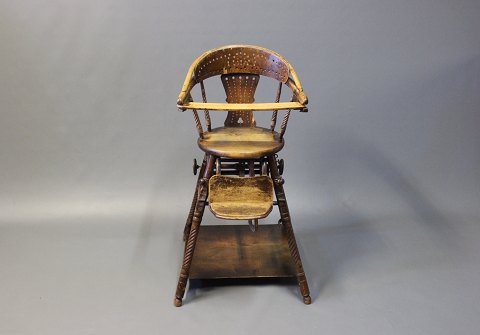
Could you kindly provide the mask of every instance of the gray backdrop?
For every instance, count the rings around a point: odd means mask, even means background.
[[[126,1],[100,0],[42,1],[0,1],[0,334],[100,334],[181,332],[246,332],[272,330],[279,334],[305,330],[312,333],[470,334],[478,332],[480,266],[476,241],[480,235],[480,150],[480,2],[475,0],[373,1]],[[177,112],[174,104],[189,65],[203,51],[226,44],[256,44],[275,50],[292,62],[310,99],[308,114],[293,113],[286,136],[287,143],[280,156],[286,160],[285,185],[315,304],[303,307],[294,286],[240,286],[190,290],[184,308],[171,308],[182,251],[181,234],[196,180],[191,174],[191,158],[200,157],[192,115]],[[276,222],[276,214],[266,222]]]

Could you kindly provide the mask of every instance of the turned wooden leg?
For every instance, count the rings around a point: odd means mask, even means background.
[[[215,159],[213,156],[208,156],[203,175],[199,182],[197,198],[196,204],[185,248],[183,261],[176,290],[174,304],[178,307],[182,306],[182,301],[185,291],[189,275],[190,268],[198,235],[198,233],[203,215],[207,200],[208,192],[208,181],[213,173],[213,167]]]
[[[292,259],[295,265],[297,281],[305,304],[310,304],[311,300],[310,293],[306,277],[301,260],[294,234],[286,198],[283,187],[284,181],[278,170],[274,155],[268,157],[269,168],[271,172],[271,176],[274,182],[274,187],[284,231],[287,237],[289,247]]]
[[[198,174],[197,183],[195,189],[194,195],[189,213],[186,222],[183,235],[183,239],[186,243],[191,227],[195,209],[197,202],[198,194],[198,190],[200,183],[200,181],[203,175],[205,170],[206,160],[206,156],[205,156],[202,163],[200,170]]]

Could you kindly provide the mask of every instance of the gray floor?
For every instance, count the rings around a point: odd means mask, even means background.
[[[243,285],[189,289],[183,308],[174,308],[172,302],[182,251],[181,235],[183,218],[154,217],[144,221],[141,217],[61,219],[48,222],[6,222],[0,225],[0,316],[0,334],[156,334],[160,333],[243,334],[250,332],[284,334],[300,333],[345,334],[476,334],[480,328],[479,286],[480,276],[479,244],[480,226],[476,218],[437,215],[435,222],[405,217],[381,217],[367,219],[349,214],[323,213],[323,217],[297,217],[295,226],[312,292],[313,304],[308,307],[302,304],[295,286],[277,285]]]

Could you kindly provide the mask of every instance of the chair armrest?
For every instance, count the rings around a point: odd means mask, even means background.
[[[294,110],[307,111],[305,105],[298,102],[290,102],[268,103],[254,103],[250,104],[246,103],[211,103],[191,102],[187,102],[182,104],[177,104],[177,107],[182,110],[189,109],[227,111],[241,111],[245,110],[260,111],[287,110]]]

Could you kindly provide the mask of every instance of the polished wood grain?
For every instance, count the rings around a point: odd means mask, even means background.
[[[176,306],[181,306],[188,279],[193,278],[213,279],[218,278],[253,278],[295,276],[305,305],[311,303],[310,293],[294,234],[283,186],[283,160],[278,160],[276,153],[284,147],[283,139],[292,110],[307,111],[308,99],[292,66],[280,55],[265,48],[246,45],[234,45],[211,50],[203,54],[191,65],[177,101],[177,107],[181,110],[191,109],[199,136],[198,145],[206,153],[184,230],[185,250],[174,301]],[[264,76],[278,80],[278,86],[273,103],[255,103],[255,94],[259,79]],[[203,80],[219,75],[226,94],[226,103],[207,103],[207,94]],[[218,219],[244,220],[245,225],[201,226],[204,210],[207,204]],[[258,221],[272,211],[274,190],[280,215],[279,225],[260,225]],[[272,111],[269,129],[258,127],[252,111]],[[228,111],[223,127],[212,129],[211,111]],[[190,91],[197,83],[201,90],[202,102],[194,102]],[[281,102],[282,85],[289,88],[292,93],[291,102]],[[285,110],[280,126],[277,133],[277,118],[280,110]],[[202,110],[205,118],[205,132],[199,115]],[[198,164],[194,162],[194,171],[198,170]]]
[[[308,103],[308,99],[304,92],[299,79],[295,71],[288,61],[281,55],[271,50],[259,46],[247,45],[229,45],[210,50],[199,56],[191,65],[188,71],[180,93],[177,99],[177,105],[183,105],[188,102],[191,89],[197,84],[206,79],[216,75],[238,73],[250,73],[269,77],[277,80],[287,85],[292,91],[296,100],[304,105]]]
[[[280,139],[280,135],[268,129],[257,127],[244,128],[232,127],[214,128],[211,132],[205,132],[202,138],[198,138],[198,144],[201,149],[210,154],[221,157],[225,157],[243,159],[259,158],[280,151],[284,145],[284,141]]]
[[[239,75],[231,74],[222,74],[221,79],[226,95],[226,101],[230,104],[252,104],[255,100],[254,98],[258,84],[260,79],[260,75],[250,74]],[[225,127],[256,127],[256,122],[254,114],[251,110],[242,110],[236,111],[230,109],[224,123]]]
[[[195,279],[245,278],[274,277],[294,277],[296,273],[294,265],[291,259],[287,239],[281,225],[260,225],[257,231],[253,232],[245,225],[202,225],[200,230],[190,272],[190,278]]]
[[[224,111],[238,111],[247,110],[262,111],[285,110],[302,110],[306,107],[304,105],[298,102],[289,102],[267,103],[213,103],[193,102],[189,102],[181,105],[177,105],[178,108],[183,109],[209,110]]]

